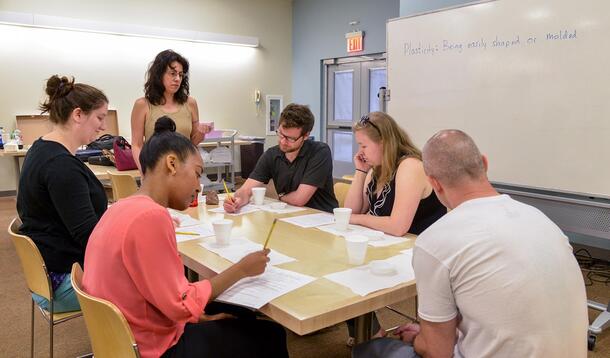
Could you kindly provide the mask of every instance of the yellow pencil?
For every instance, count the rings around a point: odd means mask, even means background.
[[[189,235],[198,236],[201,234],[194,232],[176,232],[177,235]]]
[[[224,188],[228,198],[231,199],[231,193],[227,185],[226,186],[226,182],[223,178],[223,182]]]
[[[275,226],[277,221],[277,218],[274,218],[272,225],[265,241],[263,248],[263,250],[267,248],[269,241]]]

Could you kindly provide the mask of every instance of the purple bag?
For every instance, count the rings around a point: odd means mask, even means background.
[[[121,171],[137,169],[137,166],[134,160],[132,153],[131,146],[123,136],[119,136],[114,139],[113,145],[113,149],[114,153],[115,165],[118,171]]]

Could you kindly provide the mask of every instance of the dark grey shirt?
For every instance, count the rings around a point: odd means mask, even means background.
[[[272,178],[277,192],[287,194],[296,190],[301,183],[317,187],[316,192],[304,206],[328,212],[339,206],[333,190],[332,167],[332,158],[330,148],[324,143],[306,140],[300,150],[295,160],[291,163],[277,146],[271,147],[262,155],[253,171],[248,177],[267,184]]]

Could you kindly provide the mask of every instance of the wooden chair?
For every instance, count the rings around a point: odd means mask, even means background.
[[[108,171],[107,172],[110,178],[112,188],[113,198],[115,202],[122,198],[128,197],[136,192],[138,188],[136,181],[131,175],[125,174],[119,174]]]
[[[53,327],[56,325],[82,315],[81,311],[77,311],[52,314],[53,310],[54,300],[51,281],[43,259],[36,245],[29,237],[19,234],[19,227],[22,223],[18,218],[14,218],[11,223],[8,230],[19,257],[26,280],[30,292],[41,296],[45,298],[49,301],[49,310],[45,310],[36,304],[43,316],[49,324],[50,348],[50,357],[53,358]],[[34,311],[35,301],[31,298],[31,357],[34,357]]]
[[[94,357],[98,358],[113,357],[140,357],[138,347],[128,323],[121,312],[115,305],[108,301],[93,296],[86,293],[82,290],[82,277],[83,273],[82,269],[78,263],[73,263],[71,280],[83,313],[89,336],[92,347]]]
[[[339,208],[344,206],[344,202],[350,187],[351,183],[337,182],[336,182],[333,187],[334,192],[339,204]]]

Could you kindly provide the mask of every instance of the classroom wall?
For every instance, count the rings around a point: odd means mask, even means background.
[[[130,137],[130,114],[134,99],[143,96],[144,75],[148,64],[160,50],[171,48],[183,54],[191,63],[191,94],[198,100],[201,121],[215,121],[216,128],[235,128],[245,135],[265,136],[264,95],[269,94],[283,94],[285,103],[292,100],[291,78],[292,50],[291,45],[292,23],[292,5],[290,0],[179,0],[171,2],[156,0],[142,1],[138,0],[126,1],[111,0],[91,2],[68,0],[61,1],[3,0],[0,4],[0,11],[32,13],[101,21],[258,37],[260,42],[259,48],[214,45],[176,41],[0,25],[0,76],[3,84],[0,99],[0,125],[13,131],[15,115],[37,113],[37,106],[43,95],[45,79],[54,73],[74,75],[76,80],[94,85],[105,91],[110,100],[110,107],[118,110],[120,134]],[[12,158],[0,158],[0,192],[14,190],[15,186]],[[263,98],[262,105],[257,107],[254,102],[254,89],[260,89]],[[277,142],[272,135],[267,141],[268,145]]]
[[[316,125],[313,132],[317,139],[320,139],[321,99],[321,60],[326,58],[347,57],[345,33],[358,29],[365,31],[364,44],[364,54],[385,52],[386,42],[386,19],[399,17],[399,0],[380,0],[376,1],[360,0],[293,0],[293,33],[292,40],[293,56],[292,73],[293,85],[292,90],[294,101],[309,105],[316,118]],[[348,23],[355,20],[361,23],[353,27]]]
[[[400,16],[407,16],[415,14],[422,12],[430,11],[452,6],[463,4],[475,1],[476,0],[400,0]]]

